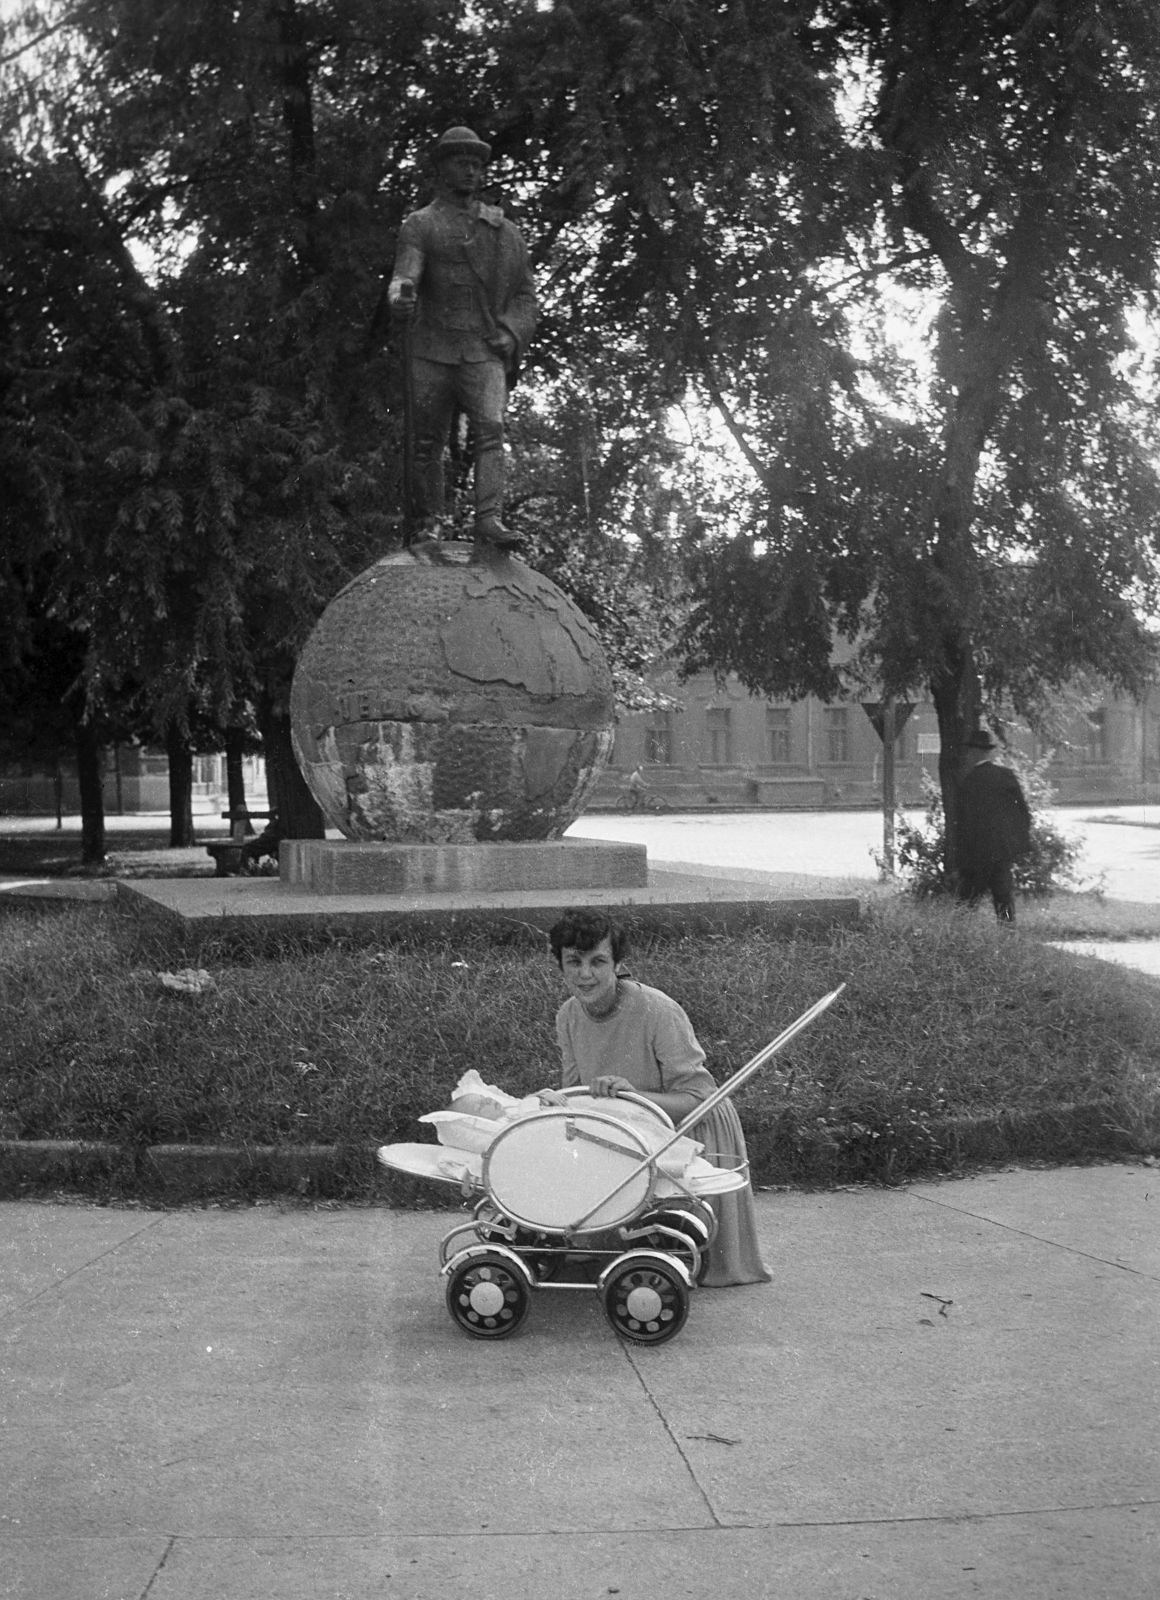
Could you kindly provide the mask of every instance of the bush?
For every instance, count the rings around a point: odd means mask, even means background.
[[[1032,814],[1030,851],[1013,864],[1016,892],[1043,898],[1062,888],[1079,886],[1078,862],[1083,849],[1080,840],[1062,833],[1048,814],[1056,793],[1044,774],[1053,754],[1049,751],[1037,761],[1026,760],[1007,750],[1007,761],[1019,778]],[[923,824],[915,825],[899,814],[896,827],[896,868],[909,893],[922,899],[952,893],[956,887],[944,869],[945,823],[941,787],[924,771],[922,781],[926,806]]]

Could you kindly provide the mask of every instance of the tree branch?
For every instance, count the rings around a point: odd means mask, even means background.
[[[746,437],[744,432],[728,405],[717,381],[708,352],[702,346],[698,351],[698,358],[711,400],[763,488],[768,490],[770,486],[770,475]]]
[[[959,232],[933,197],[926,174],[916,158],[908,158],[902,163],[903,185],[903,213],[907,224],[914,232],[927,239],[930,249],[943,266],[953,287],[962,294],[975,294],[978,284],[980,263],[963,242]]]
[[[82,4],[77,7],[75,11],[68,13],[56,22],[44,28],[16,48],[0,56],[0,67],[4,66],[52,36],[74,25],[86,10],[86,6]]]
[[[294,249],[300,264],[312,278],[325,271],[325,255],[317,226],[318,207],[312,73],[307,28],[295,0],[275,0],[268,13],[277,24],[279,45],[278,74],[282,91],[282,122],[287,136],[292,208],[302,231]]]
[[[922,248],[904,252],[885,262],[861,269],[827,286],[820,287],[806,296],[805,300],[816,300],[828,298],[837,291],[852,283],[866,284],[903,266],[922,261],[929,261],[935,253],[932,247],[928,246]]]

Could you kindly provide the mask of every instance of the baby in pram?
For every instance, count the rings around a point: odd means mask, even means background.
[[[715,1091],[716,1082],[704,1066],[705,1056],[685,1011],[664,992],[636,982],[621,969],[628,945],[624,931],[602,912],[579,908],[565,913],[549,932],[551,950],[570,994],[556,1015],[557,1036],[562,1058],[562,1088],[587,1083],[593,1097],[613,1097],[622,1091],[632,1091],[658,1105],[678,1124]],[[711,1198],[719,1222],[703,1287],[718,1287],[768,1281],[771,1275],[760,1257],[751,1186]],[[704,1157],[718,1167],[734,1169],[746,1160],[744,1135],[733,1103],[727,1097],[687,1132],[704,1144]],[[552,1104],[558,1098],[552,1090],[543,1090],[540,1099]]]

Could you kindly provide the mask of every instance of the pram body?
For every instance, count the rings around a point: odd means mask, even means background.
[[[697,1156],[678,1164],[654,1153],[657,1142],[647,1127],[624,1121],[591,1099],[586,1088],[564,1091],[576,1105],[547,1108],[501,1126],[484,1152],[471,1152],[446,1145],[400,1144],[381,1147],[377,1157],[387,1167],[454,1186],[476,1201],[472,1217],[451,1230],[440,1244],[440,1264],[449,1315],[464,1332],[479,1339],[507,1338],[523,1324],[536,1291],[597,1292],[610,1325],[623,1339],[642,1344],[660,1344],[678,1333],[687,1318],[690,1296],[705,1272],[717,1222],[710,1197],[745,1187],[748,1169],[722,1170]],[[645,1109],[663,1141],[675,1131],[668,1114],[640,1095],[617,1096]]]
[[[641,1105],[660,1124],[661,1141],[611,1115],[582,1088],[562,1091],[575,1105],[546,1108],[504,1125],[478,1154],[419,1143],[381,1146],[377,1158],[387,1167],[460,1187],[465,1196],[479,1195],[472,1219],[447,1233],[439,1249],[448,1310],[455,1323],[473,1338],[498,1339],[514,1333],[527,1316],[533,1291],[549,1289],[599,1292],[608,1321],[621,1338],[640,1344],[659,1344],[673,1337],[686,1321],[690,1295],[705,1272],[718,1221],[709,1200],[748,1184],[748,1163],[727,1171],[701,1159],[663,1160],[713,1106],[734,1093],[843,993],[844,983],[814,1003],[675,1128],[666,1113],[645,1097],[622,1092],[615,1097]]]

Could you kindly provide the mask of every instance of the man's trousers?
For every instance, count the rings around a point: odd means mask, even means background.
[[[502,361],[465,362],[455,365],[414,357],[412,364],[416,482],[421,517],[438,517],[445,511],[444,460],[456,401],[469,418],[474,440],[474,494],[476,523],[502,517],[505,467],[503,445],[508,383]]]
[[[974,864],[970,867],[960,867],[958,897],[972,907],[976,906],[986,892],[990,891],[996,914],[1001,921],[1015,921],[1015,897],[1012,860],[1008,859]]]

